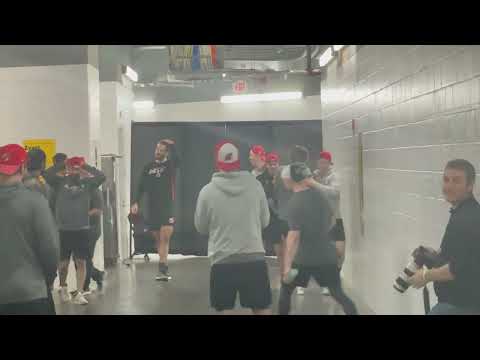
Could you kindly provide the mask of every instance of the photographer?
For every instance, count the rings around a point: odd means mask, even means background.
[[[443,193],[446,200],[452,205],[450,219],[443,238],[439,255],[445,265],[431,269],[420,269],[406,281],[416,289],[422,288],[430,282],[434,283],[435,292],[438,298],[438,304],[434,306],[429,315],[455,315],[480,314],[480,287],[479,283],[480,275],[480,205],[472,194],[476,175],[473,165],[467,161],[460,158],[447,163],[443,178]]]

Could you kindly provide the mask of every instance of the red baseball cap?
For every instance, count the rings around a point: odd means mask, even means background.
[[[278,153],[271,151],[273,152],[268,153],[266,157],[266,161],[269,163],[279,163],[280,159]]]
[[[8,144],[0,148],[0,174],[8,175],[9,176],[15,174],[19,169],[27,160],[28,155],[25,149],[19,145],[15,144]]]
[[[237,147],[230,141],[224,140],[216,145],[215,152],[215,156],[216,166],[218,170],[226,171],[227,172],[240,170],[240,162],[239,151]]]
[[[253,145],[250,150],[251,150],[253,154],[260,156],[263,162],[264,161],[266,160],[266,156],[267,154],[265,148],[261,145]]]
[[[82,157],[71,157],[73,158],[69,158],[66,163],[68,167],[81,167],[85,165],[85,159]]]
[[[330,161],[328,162],[332,163],[332,156],[330,152],[326,151],[322,151],[321,153],[320,151],[320,159],[324,159]]]

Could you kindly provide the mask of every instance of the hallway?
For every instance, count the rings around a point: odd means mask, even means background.
[[[90,302],[87,306],[74,305],[70,303],[64,304],[59,303],[58,291],[53,292],[58,315],[214,315],[215,311],[209,307],[209,260],[205,257],[192,257],[172,256],[169,266],[173,277],[172,281],[168,283],[156,282],[154,278],[157,270],[157,263],[154,256],[148,264],[140,257],[136,258],[130,266],[120,264],[108,270],[105,286],[102,293],[93,292],[88,298]],[[292,306],[292,315],[343,315],[342,311],[330,297],[322,295],[320,288],[311,281],[310,288],[305,290],[305,295],[297,295],[293,297]],[[275,259],[269,259],[270,278],[272,283],[273,301],[273,312],[277,313],[277,306],[279,289],[278,268],[275,263]],[[361,314],[374,314],[350,291],[347,287],[346,290],[356,302]],[[250,314],[249,310],[240,308],[237,300],[236,314]]]

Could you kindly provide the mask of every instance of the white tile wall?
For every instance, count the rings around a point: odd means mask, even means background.
[[[469,159],[479,171],[480,163],[480,46],[455,46],[421,45],[415,46],[375,45],[377,46],[347,47],[348,57],[344,56],[342,64],[331,63],[322,82],[322,118],[324,122],[324,144],[334,155],[336,167],[344,180],[341,200],[348,241],[348,253],[344,274],[346,279],[374,311],[381,314],[423,314],[422,293],[411,289],[404,295],[397,294],[392,287],[393,280],[404,266],[412,250],[420,244],[438,247],[449,217],[448,204],[442,199],[441,188],[442,172],[446,162],[454,158]],[[357,122],[357,132],[362,132],[363,146],[363,168],[359,161],[360,149],[357,143],[358,134],[353,137],[350,122],[354,117]],[[360,212],[361,176],[363,171],[364,211]],[[346,93],[339,101],[332,101],[333,94]],[[364,233],[361,232],[361,217],[364,222]],[[478,185],[475,194],[480,194]]]

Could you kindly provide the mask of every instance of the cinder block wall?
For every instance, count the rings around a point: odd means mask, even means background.
[[[470,160],[478,171],[480,166],[480,46],[386,45],[347,46],[329,65],[322,81],[322,113],[325,148],[333,151],[335,164],[343,179],[341,205],[345,221],[348,240],[347,257],[344,273],[346,280],[377,314],[423,314],[422,292],[410,289],[404,296],[393,291],[392,282],[407,261],[412,250],[421,244],[438,248],[449,216],[449,206],[442,198],[441,188],[443,167],[452,158],[464,158]],[[432,302],[436,304],[436,297],[432,294]],[[474,193],[479,195],[479,185]]]

